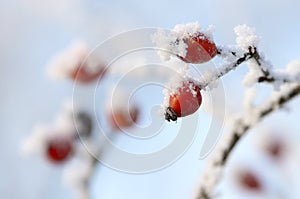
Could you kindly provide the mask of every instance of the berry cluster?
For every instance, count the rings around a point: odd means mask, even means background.
[[[164,48],[187,64],[201,64],[209,61],[213,58],[218,54],[218,50],[216,45],[212,39],[211,33],[207,33],[199,28],[197,23],[192,24],[183,25],[180,27],[175,27],[173,31],[168,36],[165,36],[175,40],[173,41],[169,41],[169,46],[161,46]],[[201,91],[201,86],[195,81],[191,78],[187,79],[183,79],[181,82],[177,82],[178,86],[172,91],[167,94],[169,99],[165,109],[165,119],[168,121],[176,121],[178,117],[184,117],[192,114],[197,111],[200,106],[202,101]],[[156,42],[159,47],[161,44],[160,42]],[[194,26],[197,28],[192,28]]]

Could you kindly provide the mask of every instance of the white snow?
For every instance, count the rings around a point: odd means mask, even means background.
[[[286,74],[292,77],[296,80],[299,81],[300,77],[300,60],[293,60],[287,64],[286,68],[285,72],[286,70]]]
[[[86,71],[86,72],[93,73],[97,72],[103,67],[104,67],[103,63],[100,57],[95,53],[91,53],[91,50],[85,42],[81,41],[76,41],[70,44],[70,46],[59,53],[52,58],[49,63],[47,69],[48,67],[48,74],[52,79],[57,80],[61,80],[69,77],[71,73],[77,69],[79,67],[85,67]]]
[[[169,108],[169,100],[170,96],[174,95],[174,94],[178,93],[178,88],[182,87],[184,83],[186,83],[192,80],[188,74],[188,64],[185,64],[185,67],[180,68],[177,72],[172,78],[166,86],[166,87],[167,88],[163,89],[164,99],[163,104],[161,105],[163,113],[165,111],[168,106]]]
[[[199,23],[197,22],[193,22],[195,23],[180,24],[176,25],[172,30],[168,31],[162,29],[158,29],[158,31],[152,36],[152,40],[156,45],[158,49],[157,50],[158,53],[162,60],[165,61],[169,60],[171,56],[178,55],[185,57],[187,50],[186,52],[187,45],[184,41],[183,39],[196,34],[200,32],[204,34],[210,40],[212,40],[212,33],[214,29],[213,26],[209,26],[207,30],[202,30]]]
[[[53,132],[51,128],[47,126],[40,125],[36,125],[33,130],[30,136],[27,137],[23,142],[21,148],[21,152],[25,155],[33,155],[31,154],[38,155],[43,155],[46,149],[48,140]]]
[[[292,61],[288,63],[284,69],[280,69],[275,71],[272,71],[272,75],[276,80],[276,90],[279,90],[281,85],[285,82],[283,81],[286,80],[290,82],[300,82],[300,60],[292,60]]]
[[[56,116],[56,120],[54,126],[62,133],[72,135],[76,134],[76,128],[73,119],[74,114],[72,105],[70,102],[66,102],[68,103],[65,103],[60,113]]]
[[[258,44],[260,40],[260,37],[257,35],[256,34],[255,29],[247,26],[247,25],[243,24],[245,25],[239,25],[234,28],[234,31],[237,36],[236,41],[237,45],[246,52],[248,52],[248,48],[251,47],[257,47]]]
[[[175,27],[171,30],[178,34],[178,36],[188,35],[192,35],[200,31],[200,26],[199,22],[192,22],[194,23],[180,24],[175,25]]]
[[[220,75],[221,70],[219,70],[224,66],[221,66],[220,69],[214,67],[212,67],[208,70],[202,73],[200,78],[198,80],[198,86],[199,84],[204,91],[207,87],[213,88],[216,88],[218,85],[217,81],[218,79],[219,73]]]
[[[163,61],[168,61],[172,55],[178,55],[185,56],[186,54],[186,50],[187,46],[184,42],[176,33],[172,32],[167,32],[161,29],[159,29],[152,37],[152,41],[156,44],[157,48],[157,52],[160,57]]]
[[[257,92],[256,87],[250,87],[252,88],[248,88],[245,92],[243,99],[244,99],[243,101],[243,105],[244,111],[251,111],[249,110],[253,109],[254,102]]]
[[[75,162],[72,162],[72,164],[68,164],[64,170],[63,177],[63,181],[74,190],[75,197],[79,199],[87,199],[90,197],[87,197],[89,191],[86,186],[87,186],[86,183],[88,183],[90,176],[91,176],[94,169],[93,159],[91,156],[87,157],[84,159],[79,159]]]
[[[253,86],[256,82],[257,83],[259,77],[263,76],[263,74],[259,65],[257,65],[256,61],[252,59],[249,59],[247,63],[249,70],[249,71],[245,76],[242,83],[243,83],[244,86],[249,87]]]
[[[105,141],[99,142],[99,140],[91,138],[82,139],[82,142],[78,143],[76,150],[76,156],[65,168],[63,174],[63,182],[73,190],[75,195],[75,198],[80,199],[90,199],[89,192],[89,184],[95,170],[97,166],[101,166],[97,159],[97,157],[103,153],[107,146],[105,143]]]
[[[68,136],[73,137],[76,133],[76,129],[74,125],[73,118],[73,110],[70,103],[66,103],[61,111],[56,117],[54,124],[50,125],[38,125],[34,127],[32,132],[29,137],[27,137],[26,141],[25,139],[22,145],[22,152],[24,152],[24,154],[34,154],[43,155],[46,149],[47,145],[47,143],[51,138],[59,136]]]

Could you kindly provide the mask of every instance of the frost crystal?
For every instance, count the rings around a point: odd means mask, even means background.
[[[237,36],[236,41],[237,45],[243,50],[246,52],[247,52],[249,47],[257,47],[258,44],[260,40],[260,37],[256,35],[255,30],[254,28],[249,27],[246,25],[239,25],[234,28],[234,30]]]

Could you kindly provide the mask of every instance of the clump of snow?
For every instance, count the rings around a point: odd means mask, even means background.
[[[280,87],[276,90],[279,90],[283,82],[284,84],[284,80],[291,82],[300,82],[300,60],[294,60],[290,62],[289,62],[284,69],[279,70],[275,71],[272,71],[272,76],[275,78],[277,87]]]
[[[27,139],[23,141],[22,145],[21,150],[24,155],[29,155],[34,154],[41,155],[45,153],[47,145],[47,143],[50,137],[53,132],[51,128],[47,126],[38,125],[34,127],[33,131],[29,137],[27,137]]]
[[[172,32],[168,33],[161,29],[159,29],[152,37],[152,41],[155,43],[158,48],[157,50],[158,54],[163,61],[168,61],[172,55],[172,54],[176,55],[180,55],[185,56],[186,54],[186,50],[187,46],[185,42],[181,39],[178,39],[178,35],[177,34]]]
[[[263,74],[259,65],[257,65],[256,61],[252,59],[250,60],[248,60],[248,64],[249,71],[246,75],[243,80],[243,85],[247,87],[251,87],[252,86],[256,83],[257,83],[259,77],[263,76]]]
[[[178,94],[178,88],[182,87],[185,81],[186,82],[190,81],[190,78],[187,73],[188,69],[188,64],[185,64],[185,67],[179,69],[177,72],[172,78],[168,84],[167,84],[165,89],[163,89],[164,99],[163,104],[161,105],[163,113],[165,111],[168,106],[169,108],[169,102],[170,96],[177,94]]]
[[[213,25],[209,25],[206,30],[204,29],[201,30],[201,33],[206,36],[207,39],[211,42],[213,42],[213,32],[215,31],[215,27]]]
[[[65,137],[72,137],[76,134],[76,129],[73,120],[73,110],[70,103],[66,103],[62,111],[57,116],[54,125],[47,126],[45,125],[38,125],[34,127],[33,131],[29,137],[25,140],[24,141],[22,147],[22,152],[24,152],[24,154],[37,154],[41,155],[45,152],[47,145],[48,141],[53,138],[58,137],[64,136]]]
[[[179,36],[186,36],[195,34],[199,32],[201,28],[200,29],[200,24],[197,22],[193,22],[195,23],[179,24],[175,25],[175,26],[172,31],[173,31]]]
[[[239,47],[246,52],[248,52],[248,48],[251,47],[257,47],[258,44],[260,40],[260,37],[255,33],[255,29],[247,26],[247,25],[243,24],[245,25],[240,25],[235,27],[234,30],[235,34],[237,35],[236,42]]]
[[[65,134],[74,135],[76,132],[76,128],[73,119],[74,112],[73,109],[72,104],[68,102],[69,103],[65,103],[62,110],[61,111],[57,116],[56,119],[55,124],[54,124],[59,131]]]
[[[92,74],[97,72],[103,68],[103,64],[99,56],[93,53],[90,54],[90,49],[86,43],[81,41],[75,41],[67,48],[60,52],[51,59],[48,65],[48,71],[47,71],[50,77],[55,80],[61,80],[67,78],[79,67],[84,67],[86,71],[87,72]]]
[[[89,195],[89,183],[93,175],[94,170],[95,170],[99,163],[97,158],[104,153],[107,146],[105,139],[100,145],[98,140],[91,138],[87,138],[82,140],[81,144],[77,145],[76,156],[65,168],[63,174],[63,179],[64,183],[74,190],[75,198],[80,199],[86,199],[90,198]]]
[[[152,37],[153,44],[154,42],[158,48],[158,53],[162,60],[165,61],[169,60],[172,55],[179,55],[183,57],[185,57],[187,52],[187,45],[184,41],[185,38],[195,35],[200,32],[204,34],[209,40],[212,40],[212,33],[214,28],[210,25],[207,30],[202,30],[199,23],[197,22],[193,22],[195,23],[180,24],[176,25],[171,31],[166,31],[162,29],[159,29]]]
[[[300,60],[293,60],[287,64],[286,68],[285,72],[286,70],[286,74],[293,78],[294,80],[299,82],[300,80]]]
[[[163,89],[164,99],[162,106],[162,110],[165,111],[168,106],[169,108],[169,97],[179,93],[179,88],[180,88],[184,85],[190,83],[188,82],[193,82],[193,80],[188,74],[188,64],[185,64],[185,67],[180,68],[177,72],[172,78],[166,86],[166,87],[167,88]],[[189,88],[188,90],[192,92],[193,90],[193,85],[191,84],[189,84]],[[196,91],[194,94],[196,95]]]

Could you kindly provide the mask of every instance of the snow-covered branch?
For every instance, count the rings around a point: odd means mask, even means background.
[[[255,117],[254,122],[249,123],[248,121],[249,113],[235,120],[231,129],[225,136],[226,137],[217,147],[214,152],[214,156],[212,157],[211,162],[209,166],[209,170],[203,175],[202,182],[199,189],[199,194],[195,197],[198,199],[207,199],[212,198],[213,192],[215,187],[220,180],[221,175],[231,153],[235,148],[237,144],[249,129],[262,119],[270,114],[274,111],[281,107],[286,103],[291,100],[299,94],[300,94],[300,84],[294,85],[289,85],[289,87],[272,97],[264,104],[252,111],[256,113]],[[207,183],[208,181],[213,183]]]

